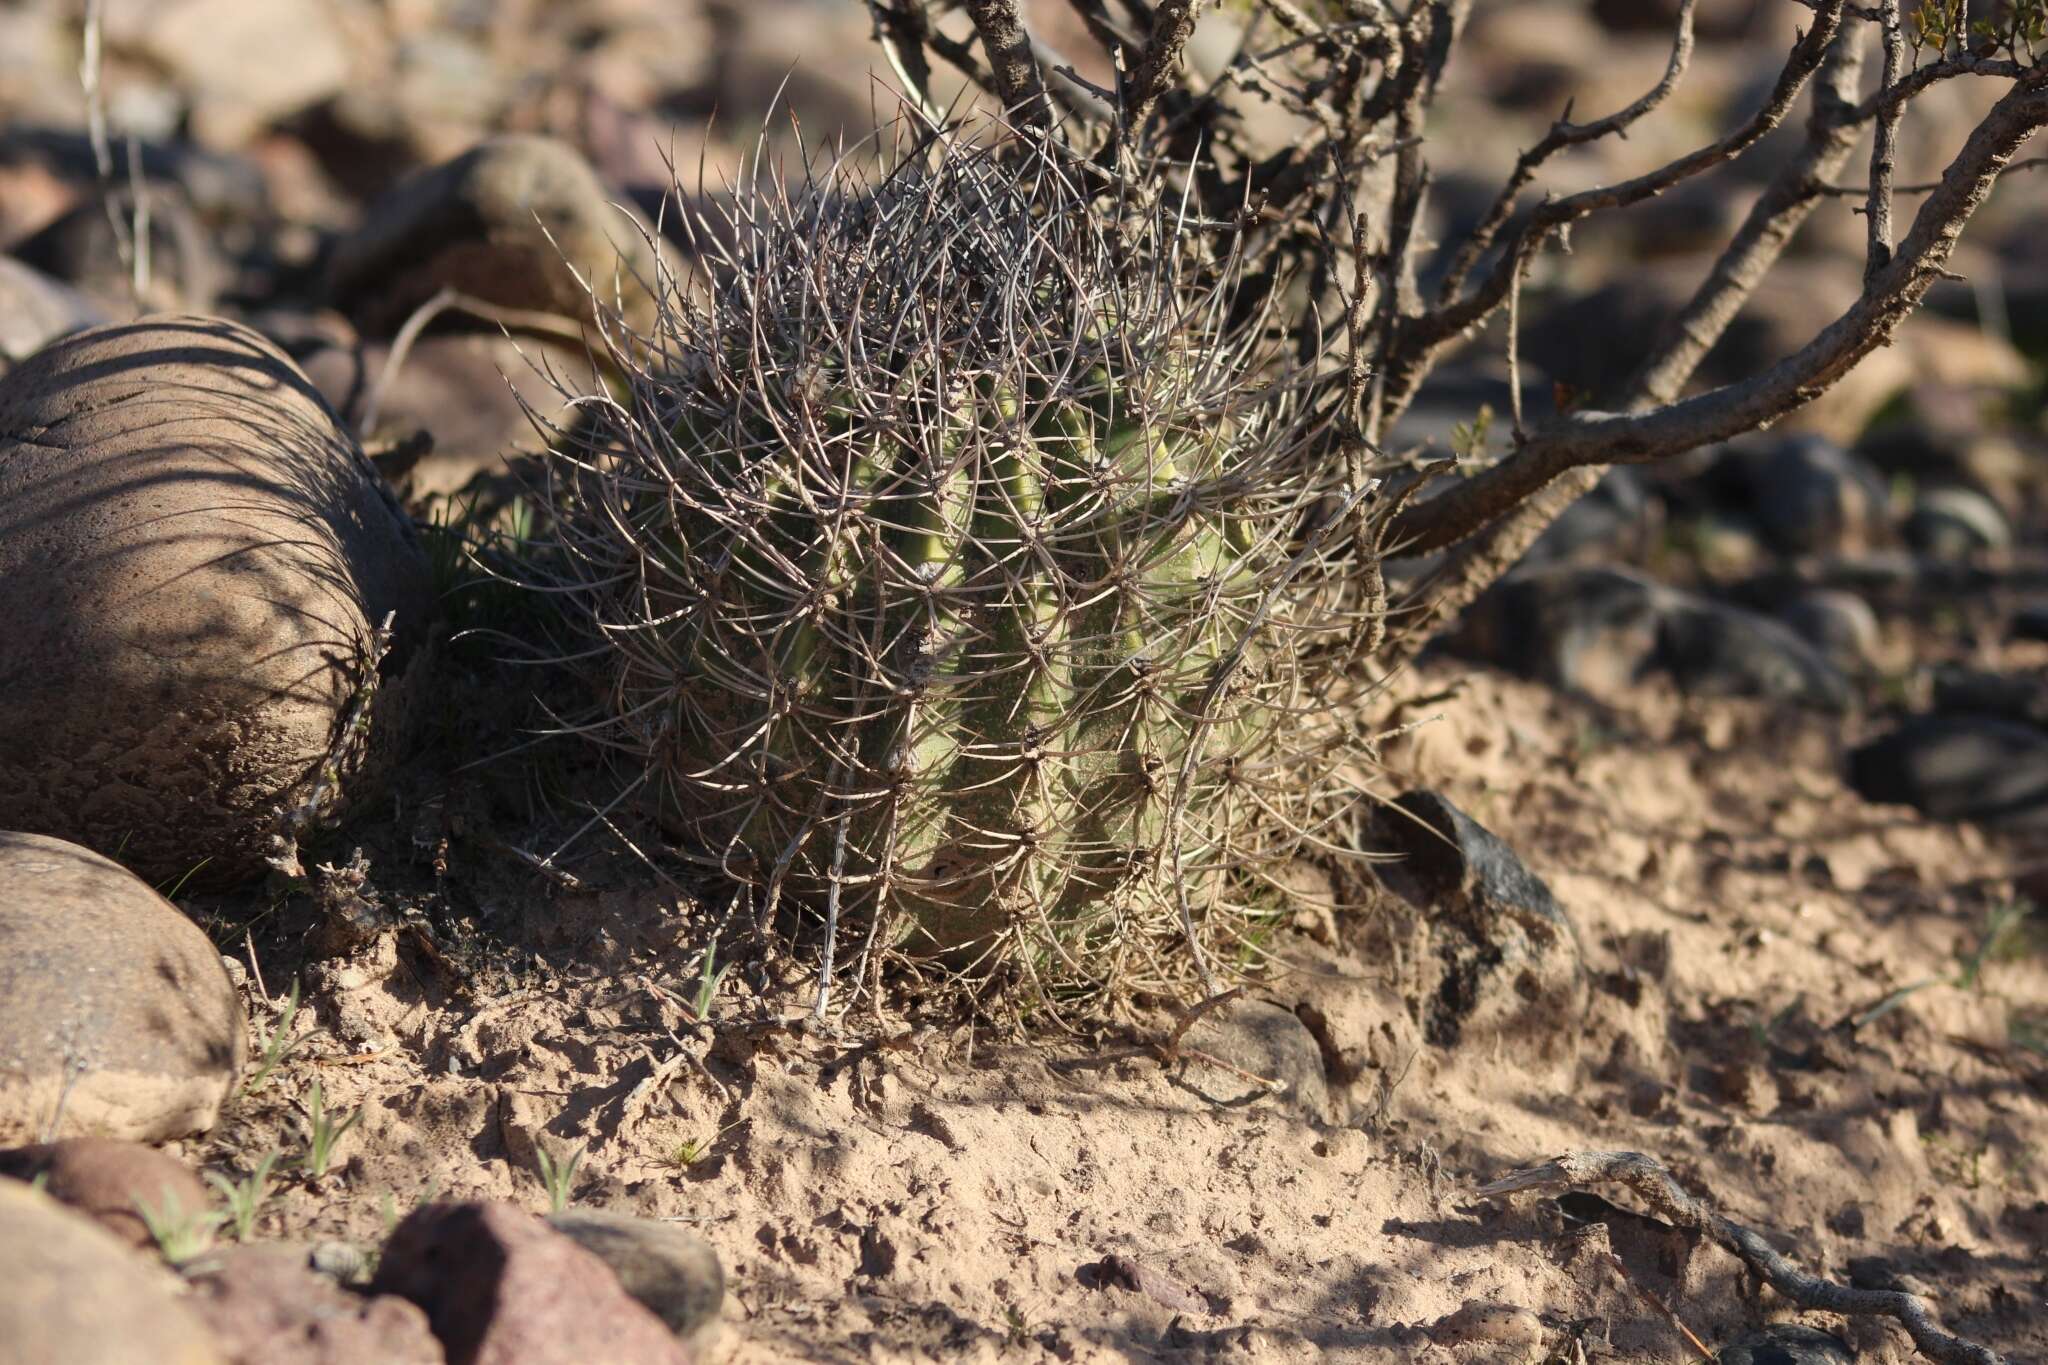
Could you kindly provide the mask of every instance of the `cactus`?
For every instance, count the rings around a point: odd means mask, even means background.
[[[1298,387],[1273,380],[1253,323],[1231,323],[1231,262],[1165,211],[1088,195],[1045,150],[946,146],[905,160],[870,185],[841,172],[740,215],[693,297],[674,289],[656,334],[613,346],[626,393],[589,400],[584,439],[555,457],[551,483],[559,547],[605,696],[601,736],[642,771],[680,843],[734,877],[863,919],[888,914],[914,948],[1017,958],[1042,979],[1099,986],[1148,962],[1159,977],[1169,938],[1224,939],[1207,921],[1222,876],[1264,845],[1244,830],[1280,804],[1269,778],[1314,728],[1297,722],[1320,703],[1317,662],[1357,619],[1356,569],[1313,530],[1343,474],[1312,458]]]

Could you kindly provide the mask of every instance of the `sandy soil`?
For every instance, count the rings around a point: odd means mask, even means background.
[[[746,965],[728,977],[708,1027],[694,1021],[692,967],[715,918],[622,853],[592,852],[571,888],[537,878],[488,824],[522,796],[440,781],[369,839],[371,876],[361,896],[259,916],[249,940],[268,991],[249,981],[259,1049],[287,975],[302,963],[307,996],[287,1059],[189,1157],[233,1173],[275,1144],[296,1151],[311,1086],[362,1116],[327,1180],[284,1186],[264,1212],[263,1237],[376,1241],[388,1219],[435,1194],[547,1203],[535,1151],[581,1152],[574,1202],[689,1221],[723,1254],[732,1292],[704,1361],[1027,1360],[1685,1361],[1698,1356],[1644,1290],[1711,1345],[1787,1311],[1719,1249],[1626,1211],[1582,1224],[1552,1199],[1479,1200],[1478,1184],[1569,1149],[1645,1151],[1817,1272],[1893,1279],[1932,1295],[1949,1327],[2023,1361],[2048,1360],[2048,1061],[2012,1041],[2048,1004],[2048,954],[2003,939],[1969,985],[1953,984],[2011,890],[2012,849],[1855,798],[1834,776],[1840,724],[1645,691],[1627,713],[1598,709],[1528,684],[1431,665],[1409,692],[1459,691],[1386,755],[1385,794],[1434,785],[1514,846],[1570,910],[1593,982],[1583,1016],[1468,1030],[1450,1049],[1425,1042],[1432,956],[1415,915],[1359,877],[1275,944],[1278,964],[1227,1017],[1197,1023],[1188,1045],[1286,1075],[1286,1062],[1247,1044],[1244,1023],[1291,1009],[1315,1029],[1322,1055],[1279,1096],[1205,1060],[1156,1052],[1176,1020],[1166,1009],[1083,1036],[1028,1039],[933,1008],[820,1037],[780,1025],[809,1001],[797,978],[754,991]],[[1882,1363],[1914,1358],[1897,1329],[1808,1315]],[[229,946],[242,946],[247,902],[193,904]],[[378,928],[346,955],[318,957],[350,920]],[[1848,1021],[1925,978],[1940,979],[1858,1028]]]

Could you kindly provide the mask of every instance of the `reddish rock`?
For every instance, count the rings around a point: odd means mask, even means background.
[[[209,1258],[207,1270],[192,1277],[191,1307],[213,1332],[232,1365],[350,1365],[374,1361],[381,1365],[442,1365],[446,1357],[422,1309],[395,1295],[372,1296],[352,1292],[312,1269],[302,1248],[246,1245]]]
[[[453,1365],[580,1365],[597,1360],[613,1365],[688,1365],[692,1355],[654,1314],[630,1297],[604,1262],[534,1216],[504,1203],[430,1205],[417,1210],[396,1229],[383,1250],[372,1292],[400,1294],[424,1308]]]
[[[40,1178],[44,1193],[91,1216],[113,1234],[138,1247],[150,1247],[154,1241],[140,1210],[145,1206],[157,1213],[198,1212],[209,1204],[205,1188],[192,1172],[172,1157],[142,1144],[100,1137],[82,1137],[0,1151],[0,1174],[31,1182]]]

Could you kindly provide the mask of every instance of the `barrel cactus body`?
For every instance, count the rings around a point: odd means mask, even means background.
[[[1113,213],[1077,192],[1056,166],[997,151],[955,149],[863,185],[819,184],[740,224],[701,299],[671,308],[659,333],[620,350],[634,377],[625,399],[603,403],[591,442],[556,462],[556,516],[606,692],[605,737],[644,765],[679,841],[738,877],[862,915],[892,913],[911,943],[967,955],[1014,946],[1041,973],[1099,983],[1184,931],[1187,886],[1241,857],[1240,823],[1260,808],[1260,765],[1282,748],[1312,690],[1306,660],[1346,628],[1344,575],[1306,527],[1337,473],[1308,458],[1302,417],[1254,363],[1250,333],[1227,328],[1229,272],[1162,214]]]

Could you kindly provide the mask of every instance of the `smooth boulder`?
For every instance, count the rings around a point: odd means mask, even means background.
[[[228,1365],[205,1328],[174,1292],[174,1280],[139,1257],[120,1240],[22,1182],[0,1178],[0,1365]]]
[[[401,741],[406,684],[420,659],[432,586],[413,526],[304,374],[272,344],[238,323],[170,314],[88,330],[55,342],[0,380],[0,676],[0,827],[54,834],[106,852],[154,881],[188,876],[223,884],[260,872],[283,816],[321,788],[330,815],[370,789]],[[373,634],[388,616],[397,629],[372,685]]]
[[[0,1141],[40,1140],[54,1124],[55,1136],[83,1134],[147,1141],[178,1137],[210,1128],[247,1055],[244,1012],[217,951],[201,930],[160,895],[112,862],[76,845],[38,835],[0,832],[0,1090]]]
[[[410,176],[373,204],[362,227],[338,243],[329,264],[329,295],[368,335],[389,335],[443,288],[504,308],[582,318],[592,317],[592,290],[607,309],[616,305],[631,325],[644,333],[653,322],[661,250],[641,216],[616,205],[592,168],[573,147],[552,138],[511,134],[487,140],[454,159]]]

